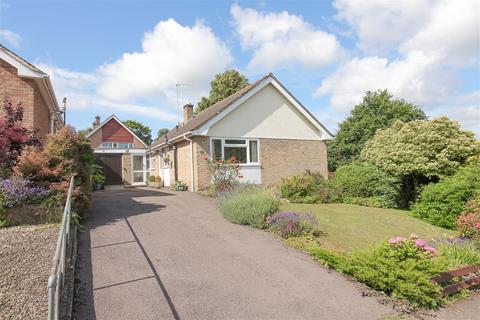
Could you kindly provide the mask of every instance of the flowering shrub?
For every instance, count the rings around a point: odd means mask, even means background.
[[[427,245],[426,241],[418,238],[414,233],[408,238],[400,237],[396,237],[389,239],[388,243],[393,250],[391,250],[391,256],[399,261],[401,261],[409,258],[414,259],[429,258],[438,253],[437,249],[431,246]]]
[[[304,235],[305,234],[312,234],[316,231],[316,227],[318,224],[318,220],[312,215],[308,213],[286,212],[282,212],[274,215],[268,219],[268,223],[271,228],[275,231],[279,233],[281,237],[286,238]]]
[[[382,243],[375,247],[364,250],[357,250],[350,253],[337,252],[319,245],[308,245],[306,249],[315,259],[343,273],[350,275],[359,281],[366,284],[374,289],[383,291],[390,296],[408,301],[414,307],[436,308],[443,303],[443,299],[440,286],[431,281],[432,277],[436,276],[441,272],[448,271],[448,266],[443,259],[437,259],[437,250],[412,234],[410,238],[396,237]]]
[[[327,202],[327,182],[321,174],[307,170],[304,173],[286,178],[282,178],[280,186],[280,191],[282,196],[292,202],[297,203],[310,203]]]
[[[471,238],[478,238],[480,235],[480,197],[476,197],[465,204],[464,210],[458,217],[456,221],[456,228],[463,236]]]
[[[50,194],[50,190],[40,187],[30,185],[32,184],[27,180],[16,178],[10,179],[0,180],[0,193],[2,194],[3,206],[7,208],[18,207],[28,203],[35,203],[39,202],[44,199]]]
[[[210,170],[212,174],[214,194],[219,194],[230,191],[235,187],[238,182],[237,178],[242,178],[239,163],[235,157],[230,158],[232,159],[222,160],[210,160],[206,157],[205,159],[208,163]]]
[[[70,178],[75,175],[75,184],[73,194],[73,205],[75,210],[80,213],[85,212],[89,206],[90,200],[92,170],[94,155],[89,143],[84,136],[76,133],[73,127],[66,126],[54,134],[49,136],[43,148],[32,148],[23,152],[15,169],[16,174],[23,178],[35,181],[40,185],[46,185],[54,192],[58,191],[65,195],[67,194]]]

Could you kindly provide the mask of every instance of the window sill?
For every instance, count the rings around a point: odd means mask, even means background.
[[[239,164],[240,167],[261,167],[261,164],[259,163],[250,163],[246,164]]]

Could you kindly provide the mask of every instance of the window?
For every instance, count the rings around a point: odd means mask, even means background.
[[[212,157],[214,160],[229,159],[235,157],[239,163],[243,164],[254,163],[259,163],[258,146],[258,140],[244,139],[212,139]]]
[[[250,140],[249,143],[249,150],[250,162],[254,163],[258,163],[258,141],[256,140]]]
[[[111,149],[129,149],[133,148],[133,143],[119,142],[103,142],[102,144],[102,148]]]
[[[150,159],[149,166],[150,170],[155,170],[156,168],[156,156],[154,156],[150,157]]]
[[[168,153],[168,148],[163,148],[162,151],[161,160],[162,158],[162,168],[169,167],[170,163],[170,161]]]

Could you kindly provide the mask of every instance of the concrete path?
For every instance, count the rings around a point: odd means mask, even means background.
[[[364,287],[335,272],[329,271],[306,255],[283,245],[278,238],[266,232],[226,222],[218,211],[213,200],[187,192],[161,192],[145,189],[127,189],[118,191],[98,192],[94,195],[92,213],[79,240],[79,258],[77,276],[81,286],[75,302],[75,319],[318,319],[381,319],[394,313],[390,307],[380,304],[374,297],[363,297]]]

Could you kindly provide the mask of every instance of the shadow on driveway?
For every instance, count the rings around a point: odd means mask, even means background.
[[[154,278],[162,292],[168,304],[174,319],[178,320],[180,319],[173,303],[155,268],[148,255],[128,220],[129,217],[157,212],[166,206],[158,204],[142,203],[135,199],[146,197],[161,197],[174,196],[171,193],[141,189],[124,189],[126,190],[104,191],[94,193],[91,213],[85,223],[84,228],[79,235],[79,252],[77,265],[75,297],[73,315],[73,319],[97,319],[95,310],[94,293],[96,291],[140,281]],[[114,283],[98,287],[94,287],[92,262],[92,250],[129,244],[136,243],[141,251],[153,274],[153,275],[131,280]],[[130,240],[107,243],[92,246],[91,232],[100,227],[125,222],[134,240]]]

